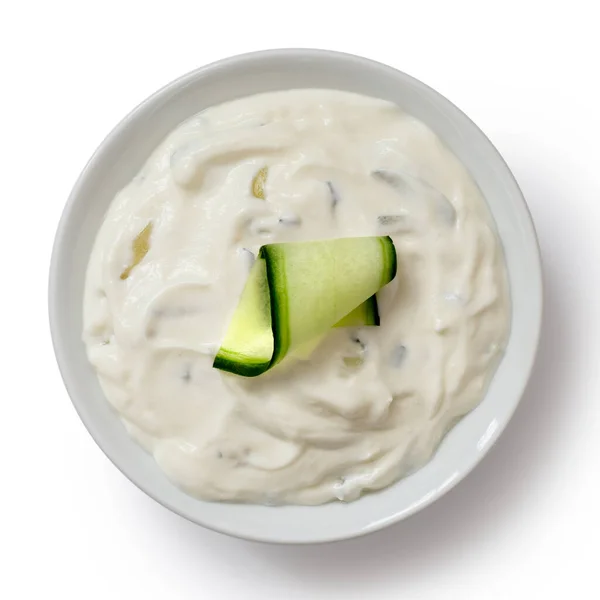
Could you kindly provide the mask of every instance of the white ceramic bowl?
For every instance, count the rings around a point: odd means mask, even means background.
[[[239,537],[280,543],[306,543],[338,540],[372,532],[417,512],[447,492],[475,467],[502,432],[520,400],[534,362],[541,325],[542,293],[540,258],[534,228],[523,197],[507,165],[484,134],[462,112],[434,90],[403,73],[367,59],[327,51],[305,50],[274,50],[233,57],[196,70],[161,89],[130,113],[105,139],[84,170],[70,195],[57,232],[50,270],[49,303],[51,329],[57,359],[66,386],[79,415],[102,450],[131,481],[164,506],[200,525]],[[494,217],[504,248],[508,268],[513,311],[511,334],[506,353],[483,402],[448,434],[433,459],[417,472],[389,488],[349,504],[333,503],[316,507],[273,507],[203,502],[186,495],[167,480],[150,456],[131,440],[104,397],[86,357],[81,339],[84,274],[94,239],[105,212],[117,191],[129,182],[164,136],[188,117],[212,105],[255,93],[294,88],[335,88],[391,100],[427,124],[463,162],[480,187]]]

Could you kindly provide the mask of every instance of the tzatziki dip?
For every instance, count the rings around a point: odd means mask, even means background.
[[[352,501],[365,492],[384,488],[428,462],[446,433],[482,400],[502,356],[510,326],[508,284],[502,248],[480,190],[462,164],[428,127],[390,102],[333,90],[290,90],[247,97],[207,109],[180,125],[159,145],[133,180],[113,199],[98,233],[88,265],[85,289],[83,339],[102,388],[130,435],[150,453],[169,479],[189,493],[204,500],[280,504],[320,504],[333,500]],[[290,356],[257,377],[244,377],[212,366],[260,248],[269,244],[389,235],[396,253],[397,275],[376,294],[380,325],[332,328],[306,356]]]

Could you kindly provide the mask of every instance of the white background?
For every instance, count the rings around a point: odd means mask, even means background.
[[[536,599],[550,596],[599,599],[600,468],[600,39],[592,0],[550,1],[397,1],[335,2],[324,0],[231,2],[126,0],[10,2],[0,2],[0,249],[1,361],[0,440],[0,599],[167,599],[227,598]],[[500,150],[515,173],[533,212],[545,260],[546,310],[540,358],[522,404],[508,430],[475,472],[438,503],[406,522],[363,539],[321,547],[277,547],[243,542],[205,531],[166,511],[141,493],[108,462],[79,421],[60,380],[51,349],[46,310],[47,271],[55,227],[73,182],[98,143],[121,117],[154,90],[187,71],[221,57],[255,49],[293,46],[331,48],[364,55],[393,65],[432,85],[472,117]]]

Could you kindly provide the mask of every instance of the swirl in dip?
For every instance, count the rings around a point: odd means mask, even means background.
[[[87,270],[83,334],[87,352],[109,402],[119,414],[130,434],[151,453],[169,478],[190,493],[203,499],[272,503],[320,504],[335,499],[353,501],[364,491],[384,488],[428,461],[447,431],[482,400],[508,338],[510,310],[502,249],[480,191],[460,162],[424,124],[385,101],[332,90],[296,90],[252,96],[210,108],[181,125],[155,150],[139,174],[114,198],[97,237]],[[286,358],[277,368],[253,379],[218,371],[212,364],[259,247],[268,243],[390,234],[397,250],[398,274],[378,295],[381,326],[333,329],[308,359]]]

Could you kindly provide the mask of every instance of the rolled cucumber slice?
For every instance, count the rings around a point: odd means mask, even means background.
[[[354,326],[380,323],[375,293],[395,277],[397,268],[395,248],[391,239],[386,237],[347,238],[309,242],[270,244],[261,248],[213,365],[217,368],[244,376],[260,375],[280,362],[286,355],[319,339],[333,326]]]

